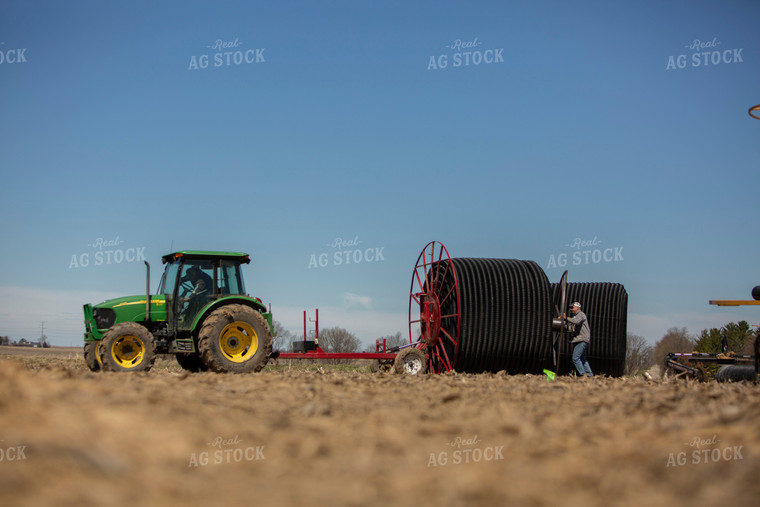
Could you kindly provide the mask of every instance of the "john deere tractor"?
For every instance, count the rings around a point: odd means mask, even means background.
[[[272,347],[272,316],[260,299],[247,296],[240,265],[250,263],[250,258],[246,253],[202,251],[180,251],[162,257],[165,269],[156,295],[150,295],[150,267],[147,261],[147,286],[145,295],[121,297],[94,305],[84,304],[84,358],[90,370],[123,371],[148,371],[153,365],[157,354],[174,354],[180,366],[186,370],[242,373],[258,371],[268,362]]]

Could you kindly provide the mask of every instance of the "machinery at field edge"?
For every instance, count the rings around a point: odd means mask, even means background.
[[[705,381],[711,376],[707,371],[715,371],[715,378],[719,381],[738,381],[747,380],[756,381],[760,370],[760,330],[754,341],[754,355],[739,355],[724,350],[720,353],[668,353],[665,359],[666,366],[676,377],[689,378]],[[719,306],[760,306],[760,286],[755,286],[751,293],[753,300],[710,300],[709,304]]]

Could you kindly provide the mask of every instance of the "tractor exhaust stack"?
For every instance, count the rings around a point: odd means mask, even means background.
[[[150,264],[146,261],[144,261],[146,268],[147,272],[146,277],[146,307],[145,320],[150,322]]]

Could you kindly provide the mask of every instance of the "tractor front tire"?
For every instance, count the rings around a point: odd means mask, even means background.
[[[98,353],[98,349],[101,341],[87,341],[84,346],[84,350],[83,353],[85,362],[89,369],[94,372],[100,371],[102,368],[102,360]]]
[[[266,364],[272,352],[272,337],[268,323],[261,313],[245,305],[231,304],[214,310],[204,321],[199,334],[199,350],[203,361],[210,371],[222,373],[246,373],[260,371]]]
[[[149,371],[156,360],[154,336],[142,325],[132,322],[124,322],[115,325],[106,332],[102,340],[99,351],[101,356],[103,371]]]

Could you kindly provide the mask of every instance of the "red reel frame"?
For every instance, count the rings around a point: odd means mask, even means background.
[[[433,240],[422,251],[417,260],[411,282],[409,305],[409,331],[410,341],[415,347],[428,350],[430,371],[436,373],[454,370],[459,350],[461,330],[461,315],[459,289],[454,265],[445,246]],[[442,314],[442,308],[451,303],[453,297],[456,309],[455,313]],[[450,275],[454,281],[453,286],[447,289],[443,283]],[[413,302],[419,310],[419,318],[413,318]]]

